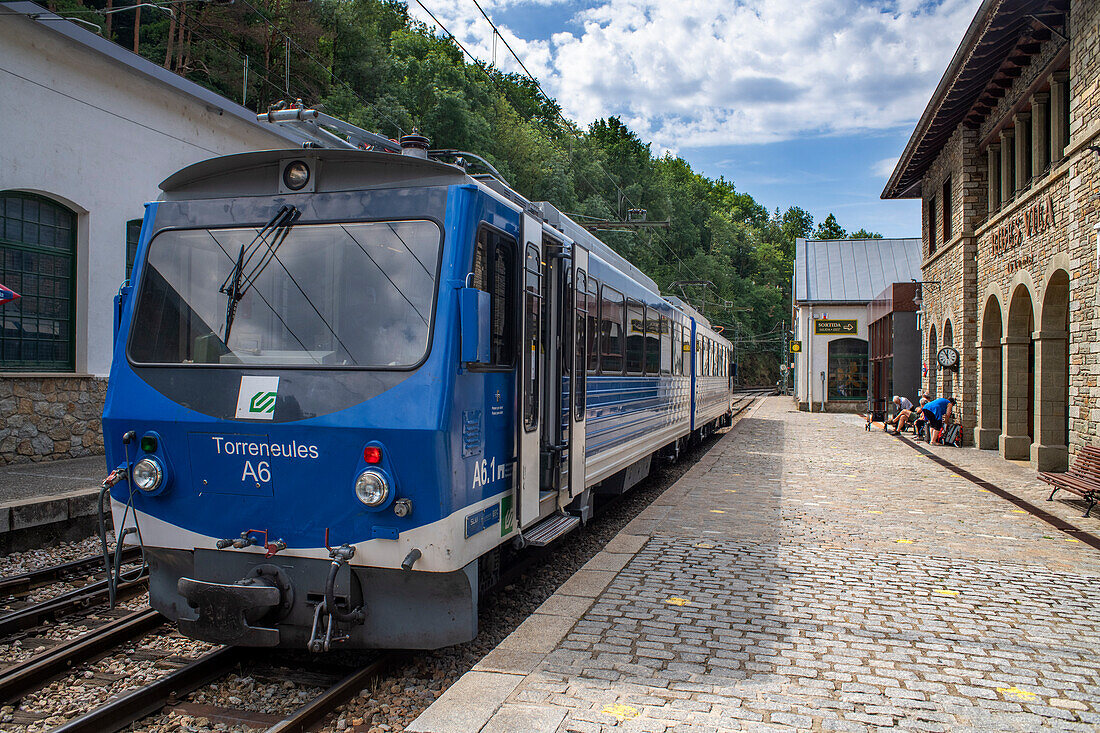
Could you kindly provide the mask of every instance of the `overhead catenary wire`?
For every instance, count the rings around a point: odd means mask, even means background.
[[[477,0],[471,0],[481,14],[490,25],[496,37],[500,38],[511,55],[542,96],[548,101],[552,98],[546,93],[538,79],[531,73],[522,60],[501,33],[499,29]],[[594,160],[597,167],[611,183],[624,201],[634,208],[639,208],[637,204],[630,198],[614,178],[603,166],[598,160]],[[677,269],[679,273],[681,265],[687,268],[687,264],[673,248],[661,238],[657,238],[679,262]],[[574,128],[558,106],[556,112],[558,117],[564,124],[565,130],[571,134],[576,135]],[[438,23],[434,15],[426,8],[421,0],[416,0],[417,4],[421,7]],[[594,192],[599,190],[580,173],[582,178]],[[453,39],[454,35],[447,31]],[[473,57],[467,52],[467,56]],[[618,210],[617,204],[614,208]]]

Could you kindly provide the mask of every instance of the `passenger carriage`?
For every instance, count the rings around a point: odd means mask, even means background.
[[[551,205],[527,201],[494,176],[470,176],[463,167],[428,159],[419,137],[401,153],[332,149],[265,151],[226,156],[192,165],[165,180],[159,200],[147,206],[132,283],[120,292],[115,352],[103,422],[109,467],[119,467],[110,490],[112,516],[126,543],[142,543],[150,568],[150,602],[190,636],[222,643],[262,646],[437,648],[475,636],[478,596],[498,575],[501,549],[549,543],[591,517],[595,494],[624,492],[648,474],[654,455],[677,452],[684,442],[728,418],[731,406],[731,345],[686,304],[662,297],[653,281]]]

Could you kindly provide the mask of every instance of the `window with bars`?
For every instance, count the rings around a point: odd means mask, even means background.
[[[9,191],[0,193],[0,282],[20,294],[22,298],[0,306],[0,371],[70,371],[74,370],[75,274],[75,214],[57,203],[33,194]]]

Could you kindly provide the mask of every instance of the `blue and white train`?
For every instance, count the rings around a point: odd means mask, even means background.
[[[595,494],[625,492],[649,473],[651,461],[730,419],[732,346],[688,305],[660,295],[654,281],[549,204],[528,202],[494,176],[471,176],[462,165],[430,159],[422,137],[397,152],[297,148],[231,155],[191,165],[163,181],[160,199],[147,205],[131,283],[119,293],[114,358],[103,422],[114,524],[125,542],[143,544],[150,570],[150,603],[193,638],[247,646],[387,648],[436,648],[469,640],[476,635],[478,595],[497,577],[503,548],[546,544],[590,518]]]

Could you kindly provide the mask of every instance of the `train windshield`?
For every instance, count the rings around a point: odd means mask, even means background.
[[[257,228],[170,230],[158,234],[149,245],[129,343],[129,356],[135,363],[312,367],[335,366],[397,369],[418,364],[426,354],[433,315],[442,230],[431,220],[283,226],[264,230]]]

